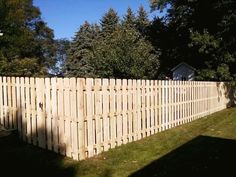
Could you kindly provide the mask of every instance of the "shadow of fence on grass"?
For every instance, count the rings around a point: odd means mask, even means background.
[[[57,154],[28,144],[20,140],[16,131],[12,132],[14,133],[10,133],[3,135],[5,136],[0,136],[0,175],[5,174],[3,176],[12,177],[18,176],[29,177],[71,177],[75,176],[75,168],[72,166],[63,164],[64,162],[64,157]]]
[[[173,151],[159,159],[155,161],[134,173],[129,177],[173,177],[177,176],[186,177],[192,177],[231,176],[235,174],[236,152],[236,140],[223,139],[219,138],[204,136],[199,136]]]

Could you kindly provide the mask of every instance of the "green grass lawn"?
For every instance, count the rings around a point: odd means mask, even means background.
[[[176,177],[180,176],[197,177],[222,176],[235,176],[236,162],[236,108],[231,108],[181,126],[162,132],[139,141],[120,146],[91,159],[77,162],[70,159],[62,157],[54,153],[43,150],[21,142],[13,135],[10,136],[0,137],[0,176],[6,177],[10,176],[35,177],[33,176],[69,177],[121,177],[125,176],[136,177],[140,177],[144,176],[151,177]]]

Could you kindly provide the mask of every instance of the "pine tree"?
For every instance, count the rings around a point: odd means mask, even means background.
[[[131,9],[129,8],[121,26],[118,17],[114,10],[110,9],[102,18],[100,27],[96,25],[91,25],[87,22],[81,27],[72,43],[67,61],[66,62],[66,75],[70,76],[91,77],[120,78],[155,78],[159,67],[159,52],[155,51],[151,43],[145,39],[135,27],[135,17]]]
[[[128,7],[126,14],[123,18],[122,24],[125,26],[127,26],[133,28],[135,27],[135,23],[136,19],[135,15],[130,7]]]
[[[110,8],[106,14],[102,17],[101,22],[100,22],[103,35],[104,36],[106,36],[110,34],[118,27],[119,23],[119,18],[116,11],[114,9]]]
[[[136,24],[138,30],[139,30],[142,35],[147,35],[147,31],[149,26],[150,26],[150,22],[148,18],[148,14],[145,10],[143,6],[141,5],[139,8],[137,17],[136,22],[137,26]]]
[[[72,43],[69,52],[68,59],[66,60],[65,67],[66,73],[64,74],[68,76],[85,77],[94,77],[94,70],[93,66],[94,58],[94,46],[96,42],[98,42],[100,30],[98,26],[96,25],[91,25],[87,22],[85,22],[80,28],[80,29],[77,33],[75,38]]]
[[[151,43],[146,40],[141,35],[135,28],[125,26],[121,26],[116,30],[112,33],[111,37],[107,39],[101,44],[96,52],[96,58],[100,60],[100,67],[96,69],[97,75],[101,77],[124,78],[148,78],[150,79],[155,78],[159,67],[159,53],[155,51]]]

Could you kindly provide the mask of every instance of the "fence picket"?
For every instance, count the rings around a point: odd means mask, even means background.
[[[59,96],[57,87],[58,83],[57,82],[57,78],[51,78],[51,87],[49,87],[51,96],[51,109],[50,107],[51,115],[51,127],[53,131],[52,132],[51,138],[52,143],[52,147],[55,152],[59,152],[59,137],[58,139],[59,133],[59,125],[58,127],[59,119],[58,112],[59,112],[58,108],[58,104],[59,104],[57,100],[58,100]]]
[[[37,120],[36,105],[37,107],[36,103],[36,99],[35,86],[35,78],[30,78],[30,92],[31,108],[31,130],[32,140],[31,142],[35,145],[37,145]]]
[[[45,120],[46,126],[46,133],[47,145],[47,149],[52,150],[52,133],[51,135],[52,129],[52,115],[51,108],[52,104],[51,99],[51,79],[49,78],[45,78],[45,89],[46,95],[45,93],[46,100],[45,104],[46,110],[46,117],[45,115],[46,121]]]
[[[115,83],[115,79],[110,79],[109,86],[110,84],[109,92],[110,90],[110,97],[109,101],[110,113],[109,112],[110,116],[110,142],[111,148],[114,148],[115,147],[116,131],[116,121],[115,112],[116,114],[115,105],[116,100],[115,97],[115,89],[114,91]]]
[[[25,98],[26,98],[25,102],[26,108],[25,106],[26,114],[26,135],[28,143],[31,143],[31,111],[30,96],[29,89],[30,91],[30,84],[29,80],[30,81],[28,77],[26,77],[25,80]]]
[[[118,146],[122,144],[122,98],[121,94],[122,95],[121,81],[122,80],[118,79],[116,81],[117,98],[116,106],[117,114],[117,144]]]
[[[77,116],[76,99],[76,78],[70,78],[70,90],[71,88],[70,96],[70,100],[71,108],[70,106],[71,118],[71,140],[72,146],[71,144],[72,150],[72,158],[76,160],[78,160],[79,156],[78,151],[78,136],[77,131],[78,127],[77,124],[78,120]]]
[[[5,118],[4,117],[4,112],[3,114],[4,110],[3,97],[4,97],[3,90],[3,80],[2,79],[4,78],[0,77],[0,124],[3,125],[4,125]]]
[[[12,88],[12,112],[13,120],[13,124],[12,128],[17,129],[17,119],[16,114],[17,110],[16,101],[17,101],[16,94],[16,78],[14,77],[13,76],[11,80]]]
[[[12,114],[12,101],[11,96],[12,98],[11,82],[11,77],[7,77],[7,82],[6,80],[7,84],[6,86],[7,88],[7,112],[8,120],[7,127],[12,128],[13,128],[12,123],[13,123]]]

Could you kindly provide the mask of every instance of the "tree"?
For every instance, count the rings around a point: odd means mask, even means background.
[[[51,68],[50,72],[52,75],[59,76],[63,76],[64,74],[65,66],[65,62],[67,59],[68,55],[68,51],[70,47],[71,43],[69,40],[64,38],[65,39],[61,39],[55,40],[56,52],[56,64]]]
[[[85,22],[80,28],[80,29],[77,33],[70,47],[68,57],[65,63],[65,67],[66,73],[64,73],[68,76],[85,77],[95,77],[93,64],[95,59],[94,58],[95,46],[96,48],[95,44],[98,44],[98,41],[100,32],[100,28],[95,24],[96,25],[91,25],[87,22]]]
[[[155,51],[150,42],[145,39],[142,35],[135,27],[136,22],[135,17],[131,9],[129,8],[126,15],[121,23],[115,11],[111,9],[102,17],[101,24],[100,26],[96,25],[91,25],[87,22],[83,25],[82,25],[70,47],[69,55],[66,61],[66,75],[70,76],[89,77],[121,78],[155,78],[159,67],[159,52]]]
[[[167,63],[173,63],[174,65],[181,61],[184,61],[195,67],[198,71],[198,79],[203,80],[231,80],[235,74],[235,59],[236,55],[235,50],[236,41],[235,37],[236,13],[236,2],[229,0],[224,1],[214,0],[207,1],[201,0],[152,0],[151,3],[152,10],[162,10],[169,5],[168,13],[165,18],[165,24],[168,28],[165,31],[166,40],[160,45],[165,47],[162,51],[161,61],[173,61]]]
[[[95,53],[95,55],[99,62],[95,66],[96,75],[101,77],[124,78],[136,79],[141,78],[150,79],[155,78],[159,67],[159,63],[158,56],[159,58],[159,53],[155,51],[151,44],[134,28],[122,26],[115,30],[112,34],[110,38],[105,40],[98,48]]]
[[[145,36],[148,35],[148,27],[150,26],[150,22],[148,18],[148,14],[145,10],[143,6],[142,5],[139,7],[138,14],[136,20],[136,28],[139,30],[141,34]]]
[[[106,14],[105,12],[105,14],[102,18],[100,23],[102,31],[104,37],[107,36],[113,32],[119,25],[119,18],[116,11],[114,9],[110,8]]]
[[[128,7],[126,14],[123,18],[122,24],[125,26],[126,26],[130,27],[135,28],[136,19],[135,15],[130,7]]]
[[[0,3],[0,29],[4,32],[4,36],[0,37],[0,60],[1,64],[0,69],[0,75],[17,75],[24,76],[43,75],[47,74],[49,68],[54,65],[55,61],[55,50],[53,37],[53,31],[47,27],[46,23],[41,19],[41,15],[40,11],[37,7],[33,6],[32,0],[24,0],[20,1],[16,0],[1,0]]]

